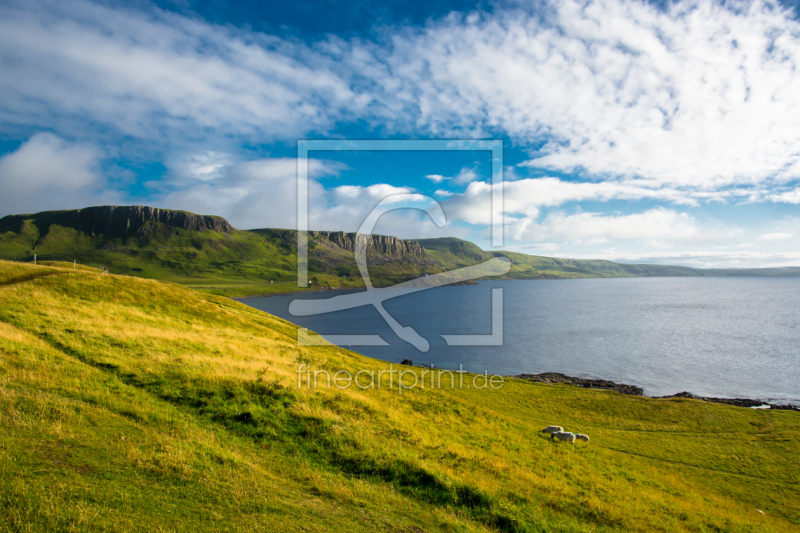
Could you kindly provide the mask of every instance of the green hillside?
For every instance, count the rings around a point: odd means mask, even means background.
[[[232,228],[228,231],[187,229],[171,222],[145,221],[124,231],[117,227],[92,231],[81,227],[78,215],[84,210],[44,212],[30,215],[11,215],[0,219],[0,259],[19,261],[47,261],[76,262],[99,268],[109,268],[111,272],[183,284],[202,291],[231,296],[297,291],[296,231],[274,229],[240,231]],[[326,238],[311,236],[309,243],[309,277],[312,289],[363,286],[351,252],[338,247]],[[442,272],[442,265],[421,261],[415,257],[385,257],[379,254],[371,254],[371,271],[376,285],[395,283],[425,273]],[[168,210],[158,211],[172,213],[184,213]],[[102,227],[105,220],[97,222]]]
[[[621,264],[602,260],[576,260],[537,256],[505,251],[483,251],[473,243],[454,238],[437,238],[418,241],[431,255],[450,268],[464,266],[499,256],[505,256],[511,260],[512,268],[503,278],[508,279],[567,278],[590,277],[629,277],[652,276],[688,276],[707,275],[707,271],[685,267],[658,265]]]
[[[625,396],[613,392],[509,380],[499,389],[459,388],[457,379],[445,373],[440,387],[402,389],[384,373],[380,388],[327,388],[323,374],[317,389],[309,388],[300,369],[386,371],[390,365],[333,346],[297,347],[295,326],[231,300],[166,283],[90,271],[0,261],[0,531],[275,531],[419,532],[800,531],[800,412],[761,411],[682,399],[655,399]],[[561,443],[545,438],[539,430],[550,423],[590,435],[591,442]],[[427,378],[426,369],[404,367],[406,387],[417,377]],[[482,385],[466,374],[464,383]]]
[[[11,215],[0,219],[0,259],[29,262],[36,256],[39,261],[76,262],[116,273],[179,283],[201,291],[232,297],[296,291],[296,231],[277,229],[237,230],[220,217],[203,216],[185,212],[134,206],[106,206],[67,211],[53,211],[27,215]],[[702,270],[676,266],[623,264],[606,261],[576,260],[534,256],[511,252],[483,251],[473,243],[455,238],[446,238],[405,241],[391,237],[373,236],[374,246],[369,249],[370,274],[375,286],[386,286],[424,275],[476,264],[500,255],[512,260],[511,270],[503,277],[509,279],[653,276],[744,275],[769,276],[799,276],[800,268],[741,270]],[[362,287],[363,283],[357,269],[351,248],[352,234],[311,232],[309,236],[309,265],[311,289]]]

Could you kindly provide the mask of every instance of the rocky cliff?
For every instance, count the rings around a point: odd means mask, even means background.
[[[412,241],[405,241],[396,237],[380,235],[371,235],[367,250],[367,255],[378,255],[387,256],[393,259],[400,259],[411,256],[421,259],[426,259],[426,254],[424,249],[419,243]],[[354,252],[356,233],[319,231],[317,232],[309,232],[310,237],[318,240],[325,239],[333,243],[344,250]]]
[[[228,221],[220,217],[194,214],[189,212],[155,208],[146,206],[99,206],[86,208],[68,212],[69,225],[77,229],[93,236],[97,234],[123,234],[127,235],[147,233],[145,227],[148,222],[164,224],[171,227],[194,231],[212,231],[229,234],[237,232]]]

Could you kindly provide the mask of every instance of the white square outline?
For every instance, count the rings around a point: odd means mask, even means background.
[[[298,140],[297,151],[297,247],[298,288],[308,287],[308,203],[309,199],[308,178],[309,174],[308,161],[308,151],[336,151],[492,151],[491,238],[493,248],[504,246],[503,177],[503,147],[502,140],[492,140]]]
[[[493,248],[504,245],[503,178],[503,146],[501,140],[298,140],[297,241],[298,287],[308,287],[308,152],[313,150],[348,151],[492,151],[491,231]],[[503,346],[503,288],[493,288],[492,293],[492,333],[488,335],[441,335],[449,346]],[[379,335],[311,335],[306,328],[298,328],[297,345],[309,346],[333,344],[340,346],[388,345]]]

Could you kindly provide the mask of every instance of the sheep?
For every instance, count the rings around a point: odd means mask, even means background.
[[[570,432],[565,432],[555,432],[551,434],[551,440],[556,438],[562,441],[567,441],[574,444],[575,438],[575,434]]]
[[[559,426],[552,425],[543,429],[542,432],[545,433],[551,434],[557,432],[563,432],[563,427]]]
[[[578,440],[583,440],[581,441],[589,442],[589,438],[587,435],[583,434],[576,434],[575,437]]]

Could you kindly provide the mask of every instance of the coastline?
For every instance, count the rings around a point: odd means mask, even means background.
[[[343,292],[352,291],[350,292],[366,291],[366,287],[329,287],[317,289],[309,289],[265,294],[229,297],[227,298],[234,300],[243,300],[297,294],[336,291]],[[441,287],[458,286],[475,285],[480,284],[473,280],[466,280],[439,286]],[[376,287],[378,289],[385,287]]]
[[[578,387],[613,391],[622,394],[657,399],[691,399],[713,403],[717,403],[746,408],[800,411],[800,403],[784,403],[798,400],[774,400],[770,401],[751,398],[702,396],[686,391],[664,396],[652,396],[645,394],[643,388],[635,385],[596,378],[577,377],[555,372],[545,372],[537,374],[524,373],[502,376],[508,378],[521,379],[546,384],[560,384]],[[292,295],[304,293],[343,292],[355,292],[366,290],[362,287],[358,288],[326,287],[325,288],[305,289],[269,294],[228,297],[233,300],[240,301],[286,295]],[[428,365],[413,364],[410,366],[428,368]],[[515,280],[497,280],[501,281],[517,281]],[[383,359],[371,357],[377,360]]]
[[[744,398],[726,398],[699,396],[684,391],[672,395],[662,396],[646,396],[642,388],[637,386],[600,379],[586,378],[581,378],[553,372],[546,372],[538,374],[520,374],[505,377],[527,380],[550,385],[555,383],[575,386],[581,388],[590,388],[613,391],[623,394],[658,399],[670,399],[674,398],[691,399],[746,408],[753,408],[800,411],[800,406],[789,404],[776,404],[756,399]]]
[[[262,298],[307,293],[316,293],[321,292],[358,290],[358,288],[352,288],[330,287],[332,288],[313,289],[309,289],[274,293],[253,295],[230,297],[227,298],[238,301],[243,300]]]

